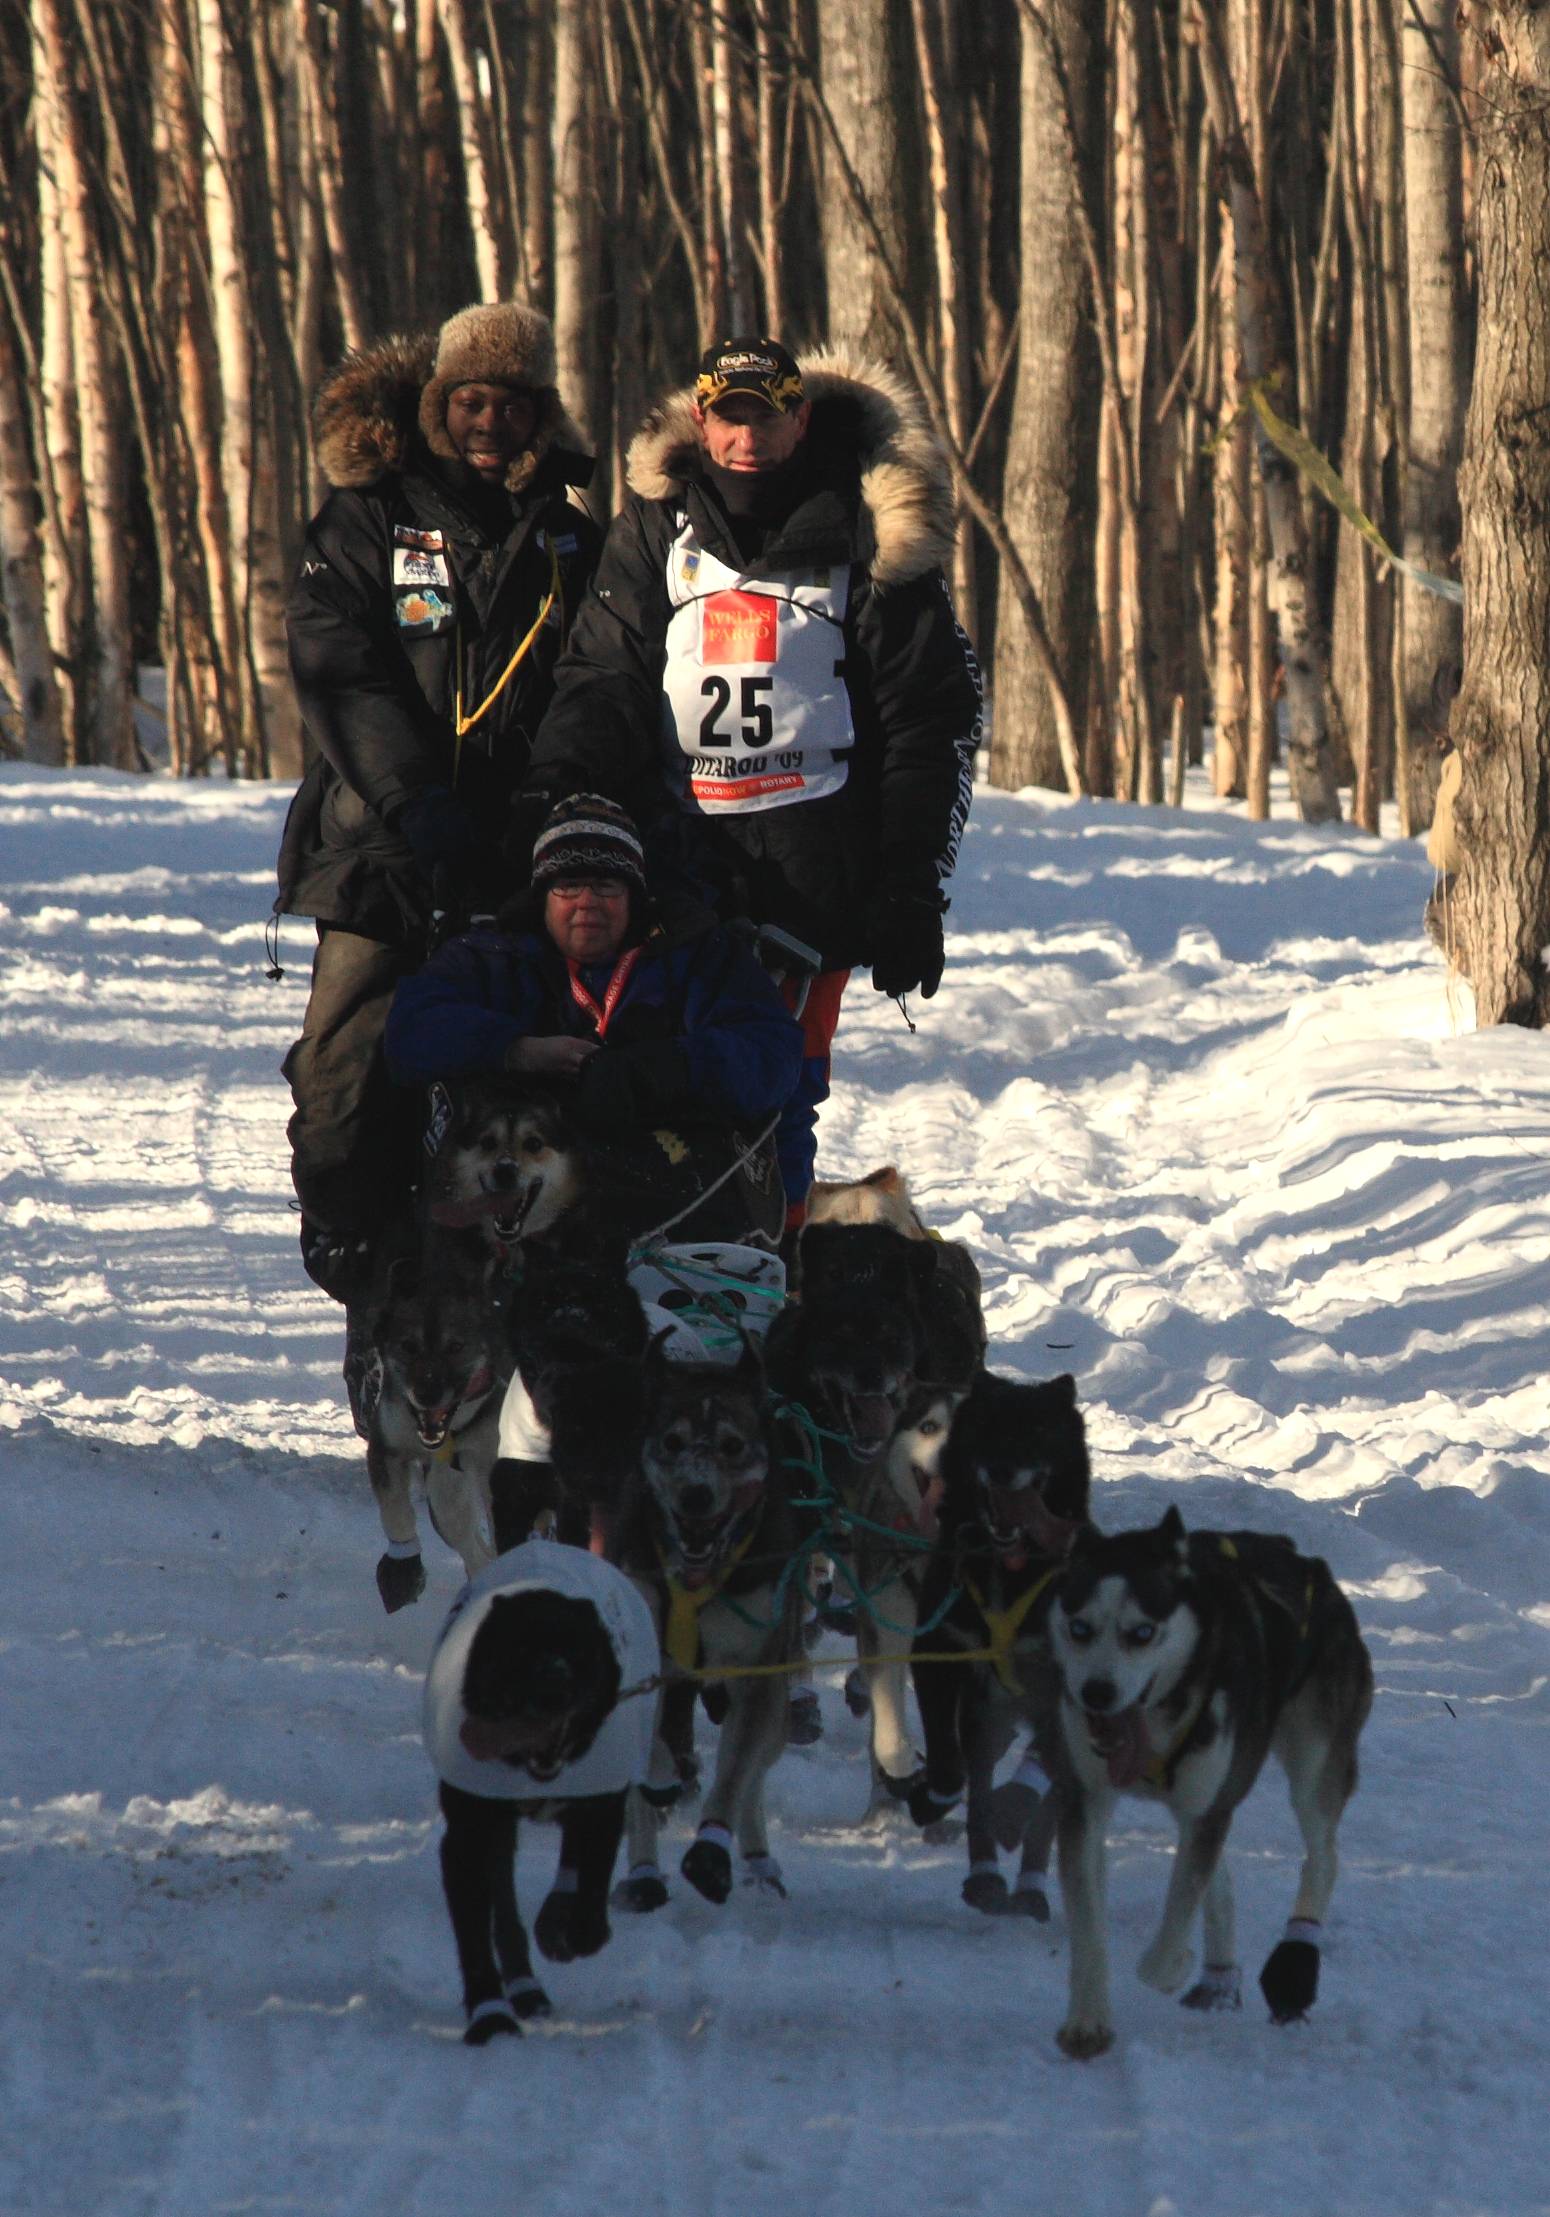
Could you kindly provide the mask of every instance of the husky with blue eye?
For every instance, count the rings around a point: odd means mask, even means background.
[[[1137,1967],[1141,1979],[1166,1994],[1184,1987],[1192,1962],[1191,1933],[1197,1909],[1203,1909],[1204,1962],[1181,2001],[1196,2009],[1236,2008],[1241,2000],[1232,1891],[1223,1851],[1233,1814],[1273,1751],[1285,1770],[1306,1849],[1292,1918],[1261,1970],[1260,1985],[1275,2022],[1302,2018],[1317,1995],[1321,1929],[1335,1881],[1338,1822],[1357,1782],[1357,1742],[1372,1702],[1372,1667],[1350,1603],[1322,1560],[1301,1556],[1286,1538],[1248,1533],[1187,1532],[1176,1508],[1156,1528],[1079,1541],[1056,1590],[1048,1628],[1058,1679],[1055,1725],[1059,1862],[1071,1948],[1069,2008],[1057,2040],[1068,2056],[1085,2059],[1106,2051],[1114,2038],[1102,1914],[1106,1828],[1116,1795],[1125,1791],[1165,1801],[1179,1827],[1176,1855],[1159,1931]]]

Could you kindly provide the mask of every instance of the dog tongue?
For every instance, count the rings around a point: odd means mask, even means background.
[[[1139,1704],[1100,1720],[1089,1717],[1088,1726],[1093,1745],[1105,1758],[1111,1784],[1117,1789],[1130,1788],[1141,1778],[1151,1757],[1151,1750]]]
[[[436,1225],[448,1228],[469,1228],[482,1223],[485,1219],[515,1216],[520,1208],[520,1196],[512,1192],[482,1194],[478,1197],[464,1200],[444,1199],[432,1204],[429,1213]]]

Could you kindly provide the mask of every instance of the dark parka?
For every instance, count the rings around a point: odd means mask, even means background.
[[[551,690],[562,643],[598,559],[599,529],[565,494],[588,480],[593,466],[552,388],[543,388],[532,451],[517,458],[503,491],[486,488],[464,466],[431,453],[416,423],[423,389],[431,377],[436,341],[429,335],[387,341],[348,358],[320,389],[315,415],[318,456],[333,490],[308,530],[287,613],[293,679],[303,718],[318,755],[292,805],[279,856],[279,908],[391,942],[414,938],[428,921],[430,887],[392,823],[405,804],[430,787],[453,788],[486,839],[492,864],[506,836],[511,803]],[[491,708],[456,746],[453,715],[460,676],[465,714],[482,703],[531,626],[557,572],[559,592],[532,646]],[[413,575],[427,535],[439,535],[452,590],[424,589]],[[512,890],[506,885],[458,888],[465,896]]]
[[[774,1115],[795,1084],[802,1055],[800,1029],[781,1003],[770,978],[741,942],[702,913],[680,913],[666,928],[653,924],[610,1019],[602,1056],[629,1056],[644,1048],[650,1072],[648,1114],[682,1120],[688,1128],[756,1128]],[[390,1070],[400,1083],[428,1083],[502,1068],[509,1049],[530,1036],[596,1037],[595,1023],[572,993],[567,963],[545,930],[531,922],[525,928],[476,930],[445,943],[422,969],[399,984],[388,1020],[386,1043]],[[582,966],[581,977],[595,998],[605,992],[614,964]]]
[[[878,889],[931,895],[951,873],[968,810],[982,705],[977,660],[952,608],[942,568],[953,548],[954,514],[948,465],[907,388],[883,369],[829,352],[801,364],[812,411],[787,513],[770,530],[756,564],[758,575],[853,564],[840,660],[856,737],[846,784],[838,794],[750,814],[680,815],[667,779],[682,766],[664,695],[665,641],[673,612],[667,588],[668,552],[686,516],[701,546],[740,572],[744,567],[726,513],[702,473],[702,454],[687,389],[655,411],[631,445],[626,468],[632,495],[610,529],[594,583],[557,672],[555,695],[536,740],[527,784],[535,802],[593,788],[614,796],[644,827],[655,870],[689,856],[723,912],[779,924],[821,950],[826,969],[868,961],[867,904]]]

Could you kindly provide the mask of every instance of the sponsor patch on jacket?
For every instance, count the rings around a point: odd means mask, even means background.
[[[434,588],[450,591],[451,577],[446,553],[439,549],[426,549],[396,545],[392,556],[392,582],[395,589],[413,587],[421,589]]]
[[[705,664],[773,664],[777,658],[778,607],[769,595],[735,589],[711,594],[702,605],[701,661]]]
[[[395,620],[400,629],[418,632],[433,632],[448,628],[455,621],[455,610],[450,600],[433,588],[407,588],[395,592],[394,610]]]
[[[394,545],[429,552],[442,550],[445,544],[444,535],[440,529],[426,529],[394,524],[393,529]]]

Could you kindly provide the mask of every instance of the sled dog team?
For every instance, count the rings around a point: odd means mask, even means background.
[[[659,1853],[663,1814],[701,1792],[696,1712],[717,1727],[713,1763],[680,1877],[710,1903],[730,1898],[737,1855],[747,1885],[776,1897],[786,1891],[766,1833],[765,1780],[786,1743],[790,1697],[818,1626],[846,1631],[857,1644],[846,1700],[870,1718],[871,1808],[900,1801],[923,1827],[965,1810],[964,1900],[984,1913],[1049,1918],[1044,1874],[1055,1849],[1069,1934],[1069,1996],[1058,2044],[1072,2058],[1099,2056],[1114,2040],[1103,1908],[1105,1837],[1117,1795],[1163,1800],[1179,1834],[1161,1921],[1138,1975],[1195,2010],[1239,2007],[1241,1983],[1225,1843],[1232,1817],[1272,1752],[1284,1768],[1305,1851],[1293,1911],[1258,1980],[1276,2022],[1301,2018],[1316,1996],[1320,1943],[1373,1675],[1351,1606],[1325,1565],[1275,1535],[1187,1530],[1176,1507],[1155,1528],[1103,1534],[1092,1523],[1085,1429],[1070,1376],[1032,1384],[987,1370],[977,1271],[967,1249],[927,1233],[892,1168],[851,1185],[816,1186],[786,1287],[773,1254],[718,1242],[630,1249],[588,1192],[586,1167],[543,1089],[479,1083],[443,1103],[419,1252],[393,1268],[376,1332],[383,1370],[366,1453],[387,1543],[376,1576],[390,1611],[424,1588],[413,1487],[470,1574],[430,1661],[423,1716],[445,1822],[440,1866],[463,1979],[467,2042],[479,2045],[550,2009],[517,1908],[512,1865],[522,1819],[559,1824],[559,1868],[534,1925],[541,1954],[562,1963],[606,1944],[610,1912],[651,1913],[671,1898]],[[915,1753],[904,1704],[913,1679],[925,1751]],[[999,1787],[994,1774],[1021,1735],[1022,1759]]]

